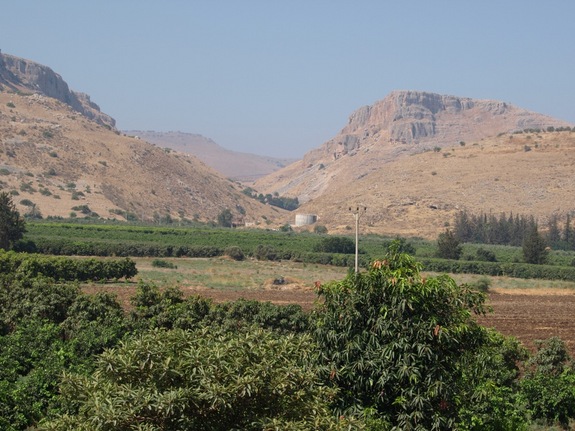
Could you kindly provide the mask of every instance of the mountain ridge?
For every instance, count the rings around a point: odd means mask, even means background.
[[[302,204],[298,212],[318,215],[320,222],[329,227],[330,231],[345,232],[349,227],[349,207],[366,206],[373,211],[365,216],[366,229],[374,233],[435,236],[453,219],[455,211],[467,208],[476,212],[487,211],[531,213],[529,207],[534,172],[545,176],[545,182],[551,190],[546,210],[545,198],[534,207],[533,214],[542,218],[561,208],[575,214],[575,210],[566,207],[571,192],[575,193],[572,182],[567,182],[560,189],[551,185],[555,176],[572,177],[570,164],[575,156],[573,152],[574,135],[571,131],[556,136],[545,131],[572,127],[569,123],[519,108],[504,102],[444,96],[425,92],[393,92],[385,98],[368,107],[359,108],[350,115],[348,122],[335,137],[304,155],[303,159],[255,182],[254,187],[261,192],[297,198]],[[504,183],[495,184],[498,188],[482,190],[478,185],[493,186],[493,178],[501,178],[506,171],[515,172],[518,186],[501,187]],[[459,172],[460,178],[450,183],[440,182],[437,174],[444,163],[453,163],[450,169]],[[543,169],[531,163],[539,157],[557,157]],[[473,198],[481,194],[481,206]],[[554,151],[553,139],[557,139],[558,150]],[[464,152],[465,158],[452,156]],[[465,177],[476,179],[471,184]]]
[[[175,131],[166,132],[133,130],[127,130],[123,133],[132,136],[136,136],[158,146],[169,148],[183,153],[192,154],[206,164],[230,179],[248,183],[284,167],[296,161],[297,159],[271,157],[229,150],[221,146],[211,139],[198,134]]]
[[[46,67],[26,60],[11,63],[12,56],[2,55],[0,102],[0,187],[11,194],[19,211],[29,216],[83,217],[96,215],[103,218],[124,219],[128,218],[151,222],[196,220],[205,222],[216,221],[219,213],[228,208],[233,213],[234,222],[269,225],[282,211],[262,204],[242,193],[243,186],[229,180],[191,155],[161,148],[142,140],[124,136],[104,120],[110,117],[102,113],[96,116],[78,111],[74,106],[74,100],[90,100],[66,98],[72,94],[61,77]],[[42,93],[45,88],[53,92],[48,96]],[[54,96],[54,91],[59,91],[60,100]]]

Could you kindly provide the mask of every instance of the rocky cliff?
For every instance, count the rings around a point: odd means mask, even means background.
[[[474,99],[412,91],[395,91],[382,100],[354,111],[340,133],[319,147],[306,154],[302,160],[256,181],[254,188],[261,193],[278,193],[282,196],[295,197],[303,204],[298,211],[307,214],[315,214],[332,232],[341,229],[346,232],[351,222],[348,207],[357,205],[366,206],[371,210],[363,219],[371,232],[432,237],[448,226],[456,210],[467,208],[472,212],[510,212],[544,217],[555,211],[562,213],[575,210],[569,203],[575,187],[570,171],[575,165],[573,148],[575,137],[571,124],[499,101]]]
[[[501,133],[512,133],[518,130],[568,126],[566,122],[520,108],[502,101],[490,100],[482,100],[416,91],[394,91],[383,99],[369,106],[362,107],[352,113],[347,124],[336,137],[329,141],[317,151],[309,152],[310,162],[319,157],[337,158],[354,151],[363,145],[374,143],[382,144],[406,145],[409,150],[419,151],[437,147],[449,146],[461,142],[478,140]]]
[[[68,105],[73,109],[88,118],[102,125],[111,127],[115,127],[115,120],[111,117],[101,112],[99,106],[90,100],[89,95],[70,90],[67,84],[60,75],[56,73],[50,68],[32,61],[2,53],[0,50],[0,86],[4,86],[16,91],[27,91],[44,95],[58,100]]]

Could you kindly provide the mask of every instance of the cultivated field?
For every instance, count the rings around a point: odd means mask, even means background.
[[[316,281],[323,283],[344,278],[348,269],[329,266],[282,261],[278,262],[247,260],[238,262],[225,258],[195,259],[174,258],[163,260],[177,265],[176,269],[155,268],[151,258],[135,258],[139,273],[133,281],[124,283],[85,285],[85,292],[113,291],[125,306],[129,307],[129,299],[135,292],[139,281],[153,283],[160,287],[167,286],[179,286],[185,295],[199,294],[211,298],[215,301],[226,301],[242,298],[285,304],[296,303],[308,310],[312,308],[317,299],[313,286]],[[515,336],[529,348],[534,348],[534,340],[558,336],[566,342],[572,355],[575,355],[575,320],[572,315],[575,308],[575,283],[543,280],[523,280],[500,277],[491,277],[488,301],[494,312],[478,319],[481,324],[494,328],[506,335]],[[457,283],[472,283],[485,276],[467,275],[453,275]]]

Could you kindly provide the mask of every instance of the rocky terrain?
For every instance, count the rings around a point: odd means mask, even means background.
[[[554,212],[575,212],[575,206],[572,202],[575,186],[572,172],[575,165],[575,133],[569,131],[555,132],[571,126],[565,122],[496,101],[485,101],[419,92],[397,91],[371,106],[360,108],[351,115],[348,123],[337,136],[306,154],[302,160],[257,181],[254,187],[261,192],[297,197],[303,204],[297,212],[314,214],[332,231],[347,231],[354,223],[349,207],[368,207],[362,221],[364,230],[380,233],[434,237],[448,226],[457,211],[464,209],[474,212],[483,212],[532,214],[542,220]]]
[[[81,105],[90,99],[71,91],[62,79],[48,68],[29,61],[3,54],[0,58],[1,71],[0,94],[0,187],[11,194],[21,213],[38,216],[99,216],[105,218],[134,218],[142,220],[189,220],[214,221],[223,209],[231,209],[236,222],[269,225],[282,212],[241,194],[242,186],[225,178],[193,156],[162,148],[141,140],[125,136],[113,128],[114,120],[96,109],[94,104]]]
[[[201,135],[181,132],[167,132],[132,130],[124,131],[126,135],[135,136],[161,147],[169,148],[180,152],[193,155],[228,178],[247,183],[251,182],[280,169],[296,161],[295,159],[282,159],[228,150],[219,145],[212,140]]]
[[[330,233],[352,233],[354,224],[353,208],[368,208],[361,216],[361,232],[433,238],[451,224],[457,211],[535,215],[542,225],[551,214],[575,216],[575,175],[575,132],[570,124],[499,101],[473,99],[410,91],[395,91],[379,102],[356,110],[337,136],[306,154],[304,158],[281,168],[286,161],[227,151],[203,136],[176,132],[164,133],[132,131],[127,135],[115,129],[115,120],[102,112],[86,95],[70,90],[63,79],[50,68],[0,52],[0,188],[11,193],[19,211],[30,216],[94,216],[124,219],[214,221],[223,209],[231,209],[236,223],[275,228],[295,221],[296,214],[314,214]],[[241,193],[246,185],[228,178],[250,181],[249,185],[259,193],[298,198],[302,205],[297,211],[289,212],[265,205]],[[245,173],[269,174],[252,183]]]

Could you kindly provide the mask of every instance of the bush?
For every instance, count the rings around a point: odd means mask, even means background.
[[[159,259],[154,259],[152,262],[152,266],[155,267],[162,268],[177,269],[177,266],[171,262]]]
[[[69,412],[40,426],[40,430],[83,429],[86,423],[99,424],[98,428],[119,430],[142,429],[164,429],[255,430],[272,429],[295,430],[305,429],[324,430],[350,429],[349,421],[333,417],[328,407],[334,392],[322,385],[317,376],[319,371],[310,362],[314,346],[308,336],[280,336],[272,332],[253,328],[248,331],[227,331],[210,328],[204,328],[193,331],[173,330],[156,330],[128,340],[115,349],[108,350],[101,355],[96,372],[89,376],[74,374],[65,375],[62,390],[64,404],[70,406]],[[104,409],[100,407],[103,399],[108,400]]]
[[[225,255],[237,261],[241,261],[245,259],[245,256],[241,248],[236,246],[230,246],[232,247],[227,247],[224,251],[224,255]]]
[[[316,252],[330,253],[334,253],[351,254],[355,253],[355,243],[351,238],[345,237],[330,236],[323,239],[315,245],[313,250]]]

